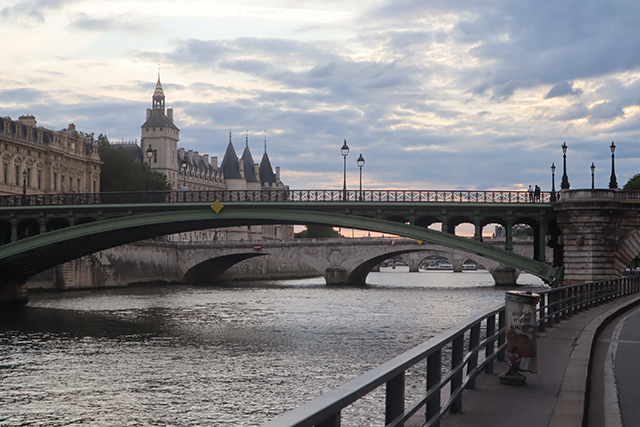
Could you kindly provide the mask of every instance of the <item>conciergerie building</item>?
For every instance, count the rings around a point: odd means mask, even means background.
[[[180,129],[175,125],[173,109],[164,107],[166,99],[159,75],[152,99],[152,106],[146,110],[146,119],[141,128],[141,137],[139,146],[136,142],[113,144],[121,147],[127,151],[135,161],[149,163],[152,171],[160,172],[166,176],[173,189],[179,189],[204,191],[209,190],[242,190],[285,189],[289,188],[280,179],[280,168],[273,169],[267,152],[266,138],[264,144],[264,152],[260,163],[255,163],[249,147],[248,134],[245,139],[245,146],[242,154],[239,158],[232,142],[231,131],[224,156],[218,166],[218,158],[183,148],[178,148],[180,137]],[[171,240],[199,241],[204,240],[244,240],[273,239],[293,239],[293,225],[265,225],[263,226],[229,227],[223,229],[198,231],[169,236]]]

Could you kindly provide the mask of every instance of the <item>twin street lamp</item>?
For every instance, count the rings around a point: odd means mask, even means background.
[[[343,157],[344,161],[344,166],[343,189],[343,194],[342,198],[344,202],[347,200],[346,174],[347,166],[346,160],[350,150],[347,144],[346,138],[341,148],[341,153]],[[365,163],[365,159],[363,157],[361,153],[357,160],[357,164],[360,170],[360,181],[359,196],[359,200],[362,200],[362,169]]]

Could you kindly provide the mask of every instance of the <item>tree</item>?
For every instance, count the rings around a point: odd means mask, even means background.
[[[627,182],[622,189],[625,190],[640,190],[640,173],[639,173],[630,178]]]
[[[106,135],[100,134],[95,140],[95,134],[84,135],[92,142],[97,142],[99,154],[103,163],[101,170],[101,192],[136,191],[147,191],[149,184],[149,175],[151,175],[151,191],[165,191],[171,189],[171,185],[168,183],[165,175],[157,172],[151,172],[148,164],[134,162],[128,153],[120,147],[115,147],[111,146]]]
[[[339,236],[338,232],[330,226],[314,225],[307,225],[306,229],[294,235],[295,238],[333,238]]]

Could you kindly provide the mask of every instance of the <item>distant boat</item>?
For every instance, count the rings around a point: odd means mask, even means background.
[[[440,263],[433,265],[429,265],[425,268],[423,269],[430,270],[453,270],[453,265],[449,263]]]
[[[477,264],[463,264],[463,270],[467,270],[471,271],[476,270],[478,269]]]

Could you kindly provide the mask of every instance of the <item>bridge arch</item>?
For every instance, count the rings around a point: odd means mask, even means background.
[[[618,271],[625,271],[626,268],[631,262],[640,258],[640,230],[635,230],[628,235],[619,245],[617,250],[614,255],[614,259],[615,269]]]

